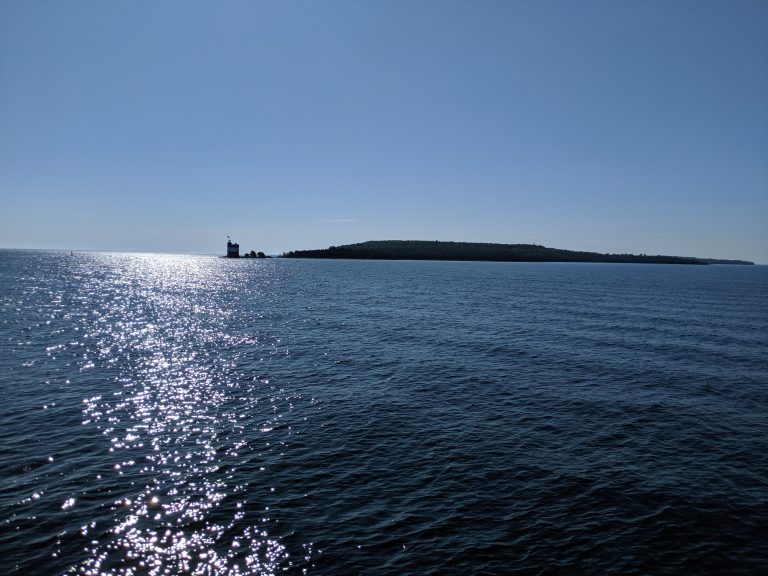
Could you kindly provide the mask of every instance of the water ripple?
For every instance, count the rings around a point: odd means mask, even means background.
[[[4,401],[0,418],[7,433],[0,449],[0,548],[10,572],[88,574],[449,574],[568,573],[599,574],[760,573],[768,570],[766,545],[757,537],[768,523],[768,339],[768,276],[763,268],[379,262],[230,261],[216,258],[125,254],[64,254],[0,251],[0,363]]]

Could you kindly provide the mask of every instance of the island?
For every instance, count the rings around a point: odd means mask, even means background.
[[[659,255],[607,254],[551,248],[533,244],[506,244],[463,242],[407,240],[384,240],[329,247],[326,249],[290,251],[281,255],[285,258],[351,259],[477,261],[520,262],[574,262],[619,263],[687,264],[696,265],[721,264],[732,264],[751,265],[755,263],[742,260],[729,260]]]
[[[227,246],[227,254],[223,257],[230,258],[271,258],[270,256],[266,256],[262,251],[257,252],[253,250],[250,251],[241,256],[239,252],[239,244],[231,241],[230,237],[228,237]]]

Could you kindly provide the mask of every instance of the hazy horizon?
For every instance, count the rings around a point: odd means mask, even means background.
[[[113,249],[106,250],[95,248],[74,248],[60,247],[52,248],[48,247],[28,248],[0,247],[0,250],[7,250],[51,252],[91,252],[114,253],[180,256],[202,256],[225,257],[226,245],[223,250],[204,252],[170,251],[135,250]],[[595,253],[606,254],[622,254],[652,256],[684,257],[710,259],[710,257],[703,255],[666,254],[626,253],[612,253],[595,251]],[[279,257],[294,250],[286,249],[275,252],[267,252],[266,257]],[[244,256],[253,249],[240,245],[240,255]],[[569,251],[568,247],[554,246],[546,246],[544,247]],[[728,258],[720,260],[749,261],[742,258]],[[321,250],[329,248],[327,247],[309,248],[308,250],[317,249]],[[768,265],[768,263],[752,262],[756,265]],[[437,242],[456,242],[447,240],[433,240]],[[398,239],[387,239],[383,241],[401,241]],[[469,244],[475,243],[462,241],[456,243]],[[516,243],[522,245],[535,243]],[[348,244],[340,244],[336,246],[343,246]],[[494,244],[506,244],[504,243],[490,243]],[[588,252],[586,251],[574,251],[578,252]],[[612,264],[610,261],[605,264]],[[412,240],[404,240],[407,242]]]
[[[0,247],[221,254],[229,234],[242,248],[271,254],[386,239],[539,244],[568,250],[768,261],[768,4],[760,1],[685,1],[672,2],[375,2],[134,2],[5,2],[0,13]]]

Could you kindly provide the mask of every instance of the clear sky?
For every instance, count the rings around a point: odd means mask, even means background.
[[[224,253],[227,234],[246,248],[270,253],[379,239],[418,239],[540,244],[567,249],[752,259],[768,264],[768,2],[762,0],[448,1],[411,0],[345,1],[69,1],[5,0],[0,3],[0,247]]]

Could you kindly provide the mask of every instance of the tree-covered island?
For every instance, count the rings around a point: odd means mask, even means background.
[[[579,262],[632,263],[695,264],[699,265],[714,264],[754,264],[744,260],[724,260],[658,255],[606,254],[550,248],[533,244],[507,244],[431,241],[399,240],[387,240],[385,241],[369,241],[361,243],[330,247],[326,249],[292,251],[282,254],[286,258],[350,259],[417,260],[482,261],[517,262]]]

